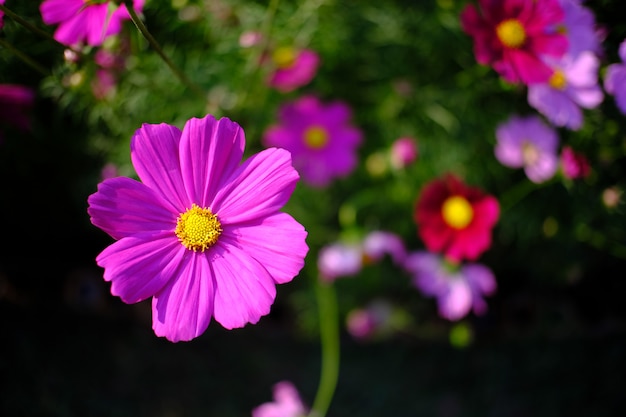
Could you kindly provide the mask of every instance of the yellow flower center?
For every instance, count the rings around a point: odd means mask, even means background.
[[[526,166],[533,165],[538,161],[539,157],[539,152],[535,146],[535,145],[525,139],[522,144],[522,158]]]
[[[288,68],[292,66],[295,62],[297,57],[297,53],[295,49],[291,47],[279,47],[273,52],[272,57],[275,64],[280,68]]]
[[[554,88],[559,90],[563,90],[566,87],[567,81],[563,72],[563,71],[557,69],[557,70],[554,71],[549,80],[549,85]]]
[[[313,126],[306,129],[304,133],[304,141],[306,145],[310,148],[314,149],[318,149],[322,148],[327,144],[328,140],[328,132],[323,128],[319,126]]]
[[[463,229],[472,221],[474,214],[472,206],[464,197],[458,196],[451,196],[444,201],[442,208],[442,215],[445,222],[454,229]]]
[[[178,217],[176,226],[175,233],[182,245],[191,250],[203,252],[216,243],[222,231],[221,225],[219,221],[209,208],[202,208],[193,203],[192,207]]]
[[[522,24],[516,19],[508,19],[501,22],[496,28],[496,34],[501,43],[507,47],[512,48],[518,48],[524,45],[526,38],[526,33]]]

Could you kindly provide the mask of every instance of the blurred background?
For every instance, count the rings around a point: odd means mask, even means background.
[[[575,182],[559,177],[544,184],[530,183],[522,171],[504,167],[494,158],[495,127],[512,114],[532,114],[524,88],[504,83],[491,68],[476,64],[471,38],[460,29],[459,14],[467,1],[326,1],[152,0],[145,3],[141,18],[167,54],[204,92],[200,98],[179,81],[128,20],[120,33],[99,48],[84,47],[78,54],[31,31],[6,15],[0,35],[0,83],[28,86],[36,93],[26,132],[0,116],[0,215],[4,240],[0,260],[0,416],[249,416],[253,407],[271,400],[273,383],[292,380],[309,406],[316,393],[320,369],[319,325],[313,283],[318,279],[317,256],[322,247],[338,240],[360,239],[371,230],[387,230],[401,237],[408,251],[423,250],[413,218],[416,198],[425,183],[450,171],[500,200],[502,213],[493,233],[493,246],[478,260],[493,271],[499,288],[487,300],[488,312],[451,322],[438,316],[436,301],[421,294],[411,283],[411,277],[386,258],[353,276],[336,280],[342,346],[339,383],[328,416],[555,417],[621,416],[625,407],[626,343],[626,220],[622,193],[626,184],[626,119],[608,94],[598,108],[585,111],[585,124],[580,131],[559,130],[560,140],[586,154],[592,174]],[[275,122],[280,104],[310,93],[325,101],[342,101],[352,108],[352,123],[364,133],[357,168],[349,175],[319,189],[300,182],[286,210],[307,228],[310,249],[303,272],[289,284],[280,285],[273,311],[256,325],[228,332],[213,321],[206,333],[191,342],[174,344],[153,335],[149,300],[129,306],[112,296],[94,259],[113,239],[89,223],[86,199],[106,175],[135,176],[129,157],[129,138],[142,123],[168,123],[182,127],[186,120],[209,113],[236,121],[246,130],[247,156],[262,149],[262,133]],[[266,50],[282,45],[311,48],[322,60],[314,80],[293,92],[283,93],[267,87]],[[618,46],[626,37],[626,24],[618,0],[585,1],[603,35],[600,75],[609,64],[619,62]],[[345,326],[352,310],[379,302],[393,310],[391,327],[372,338],[356,338]],[[384,163],[392,143],[401,136],[415,138],[420,153],[416,161],[399,172]],[[110,88],[101,89],[95,55],[102,48],[124,57]],[[52,35],[55,28],[42,23],[38,2],[7,1],[5,5],[34,26]],[[260,32],[262,40],[251,45],[244,39]],[[9,104],[0,102],[0,113],[7,115]],[[36,62],[31,66],[19,52]]]

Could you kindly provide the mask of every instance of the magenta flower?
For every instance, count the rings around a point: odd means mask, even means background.
[[[556,26],[556,30],[566,35],[569,43],[568,54],[573,57],[584,51],[589,51],[597,54],[601,54],[601,41],[598,35],[594,16],[593,12],[581,4],[580,0],[559,0],[565,14],[564,20],[562,24]]]
[[[14,127],[19,130],[24,131],[30,130],[31,124],[29,116],[30,112],[34,105],[35,97],[35,92],[30,88],[25,86],[13,84],[0,84],[0,118],[0,124]]]
[[[349,311],[346,317],[346,329],[354,338],[362,340],[369,339],[389,333],[393,327],[392,319],[395,312],[393,306],[388,302],[384,300],[376,300],[371,302],[363,308],[359,308]]]
[[[291,151],[294,165],[301,175],[303,180],[312,186],[321,187],[328,185],[334,178],[348,175],[355,167],[357,163],[357,154],[356,149],[361,142],[362,136],[361,131],[349,124],[351,112],[348,106],[340,102],[324,104],[315,97],[311,96],[305,96],[293,102],[285,104],[279,110],[279,125],[270,127],[265,133],[263,139],[265,146],[274,146],[284,148]]]
[[[553,177],[558,168],[558,158],[557,154],[559,139],[555,130],[543,123],[538,116],[521,117],[513,116],[507,121],[499,125],[496,131],[497,143],[495,149],[495,156],[503,165],[513,168],[524,168],[527,178],[536,183],[543,182]]]
[[[4,24],[3,18],[4,16],[4,12],[0,11],[0,29],[2,29]],[[5,1],[6,0],[0,0],[0,4],[4,5]]]
[[[60,24],[54,34],[54,38],[59,42],[68,46],[84,43],[93,46],[100,46],[108,36],[118,34],[121,30],[122,21],[131,18],[124,3],[111,12],[110,7],[114,2],[109,0],[104,2],[83,0],[45,0],[40,6],[40,10],[44,23],[48,25]],[[139,13],[142,9],[145,0],[133,0],[134,9]]]
[[[624,114],[626,114],[626,39],[620,45],[618,52],[622,63],[619,63],[608,65],[604,81],[604,87],[606,92],[614,96],[617,105],[620,111]]]
[[[275,66],[274,70],[271,74],[267,84],[284,93],[290,92],[309,83],[315,77],[320,61],[319,55],[315,51],[308,49],[304,49],[298,50],[291,47],[281,47],[276,49],[272,55],[272,60]]]
[[[562,149],[560,158],[562,171],[564,176],[569,179],[586,178],[590,173],[590,166],[585,154],[574,151],[570,146],[566,146]]]
[[[589,51],[583,51],[575,57],[567,55],[558,63],[553,66],[553,73],[547,83],[528,85],[528,102],[549,120],[553,125],[565,127],[572,130],[577,130],[581,128],[583,123],[583,114],[580,107],[589,109],[597,107],[603,101],[603,93],[598,83],[598,73],[599,61],[595,54]]]
[[[413,273],[413,283],[423,294],[437,299],[439,314],[442,317],[452,321],[460,320],[471,311],[478,315],[484,314],[487,309],[487,305],[483,297],[495,293],[497,286],[495,278],[491,270],[482,264],[472,263],[460,265],[447,262],[440,256],[427,252],[419,251],[411,254],[407,259],[405,266],[408,272]]]
[[[241,164],[245,142],[244,132],[239,125],[226,118],[216,119],[209,114],[204,119],[190,119],[182,130],[166,124],[144,124],[131,139],[131,159],[141,182],[125,177],[110,178],[102,182],[88,200],[91,222],[118,240],[97,256],[96,261],[104,270],[104,279],[112,283],[111,292],[127,303],[137,303],[152,296],[153,328],[156,334],[175,342],[191,340],[204,332],[212,317],[227,329],[242,327],[248,323],[255,323],[269,312],[276,295],[275,285],[291,281],[303,266],[307,250],[305,229],[289,215],[280,211],[294,190],[298,177],[287,151],[273,148],[254,155]]]
[[[273,391],[274,402],[264,403],[252,410],[252,417],[303,417],[307,415],[307,410],[303,403],[295,386],[290,381],[281,381],[274,386]]]
[[[527,84],[546,82],[551,74],[550,68],[542,62],[543,57],[548,56],[559,59],[567,50],[568,42],[566,37],[553,28],[564,22],[564,12],[558,0],[529,1],[525,0],[478,0],[478,8],[473,4],[468,4],[461,14],[461,24],[464,31],[474,38],[474,54],[478,62],[484,65],[490,65],[508,82],[521,82]]]

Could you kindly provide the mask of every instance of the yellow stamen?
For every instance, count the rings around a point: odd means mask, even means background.
[[[526,33],[522,24],[516,19],[506,19],[496,26],[496,33],[498,38],[503,45],[510,48],[518,48],[524,45],[526,38]]]
[[[535,165],[539,158],[539,152],[534,144],[529,141],[525,140],[522,143],[522,158],[524,162],[524,165]]]
[[[454,229],[462,229],[468,226],[472,220],[474,215],[473,209],[468,200],[461,196],[451,196],[445,200],[442,206],[442,215],[445,222]]]
[[[215,214],[208,208],[202,208],[193,203],[192,207],[178,217],[175,232],[175,233],[182,245],[195,252],[199,251],[203,252],[216,243],[222,231],[221,225]]]
[[[566,87],[567,83],[567,81],[563,72],[563,71],[557,69],[557,70],[554,71],[549,80],[549,85],[554,88],[557,89],[562,90]]]
[[[279,47],[273,52],[272,57],[273,61],[278,67],[283,69],[291,67],[295,63],[297,56],[297,52],[294,48],[290,47]]]
[[[327,144],[328,140],[328,132],[323,128],[319,126],[313,126],[306,129],[304,133],[304,141],[306,145],[310,148],[314,149],[318,149],[322,148]]]

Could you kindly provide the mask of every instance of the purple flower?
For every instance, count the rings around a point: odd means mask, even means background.
[[[376,336],[380,336],[392,330],[392,317],[394,314],[393,306],[388,302],[383,300],[374,300],[363,308],[352,309],[346,316],[346,329],[355,339],[369,339]]]
[[[226,118],[216,119],[209,114],[204,119],[190,119],[182,130],[166,124],[144,124],[131,138],[131,159],[141,182],[125,177],[111,178],[103,181],[88,199],[91,222],[117,240],[96,257],[96,261],[104,270],[104,279],[112,283],[111,292],[127,303],[137,303],[152,296],[153,328],[156,334],[175,342],[191,340],[204,332],[212,317],[226,328],[231,329],[258,322],[261,316],[268,314],[276,294],[275,285],[291,281],[304,265],[304,258],[308,250],[305,229],[289,215],[280,211],[294,190],[298,177],[287,151],[273,148],[254,155],[241,164],[245,142],[244,132],[239,125]]]
[[[298,50],[291,47],[280,47],[275,50],[272,55],[272,60],[276,67],[272,73],[268,81],[269,85],[284,93],[290,92],[309,83],[315,77],[320,61],[318,54],[314,51],[309,49],[304,49]]]
[[[612,94],[620,111],[624,114],[626,114],[626,39],[620,45],[618,52],[622,63],[612,64],[607,67],[607,69],[604,81],[604,87],[608,94]]]
[[[113,1],[97,2],[87,2],[83,0],[45,0],[40,6],[40,10],[44,23],[48,25],[60,24],[54,34],[54,38],[61,43],[70,46],[84,42],[92,46],[100,46],[106,37],[120,33],[122,20],[131,19],[124,3],[112,12],[109,8]],[[134,9],[138,12],[142,10],[145,0],[133,0]]]
[[[399,265],[403,263],[406,257],[406,251],[404,243],[400,237],[394,233],[383,231],[373,231],[368,234],[363,241],[362,246],[363,253],[368,261],[373,262],[379,262],[386,254],[390,255],[393,262]]]
[[[484,314],[488,307],[483,297],[494,293],[497,286],[495,278],[491,270],[482,264],[472,263],[462,265],[446,263],[441,256],[427,252],[419,251],[409,255],[405,265],[406,269],[413,274],[413,284],[425,295],[437,298],[439,314],[442,317],[452,321],[458,320],[466,316],[471,310],[478,315]]]
[[[580,0],[560,0],[561,5],[565,14],[564,22],[556,28],[558,32],[563,32],[567,35],[568,41],[568,54],[575,58],[580,53],[584,51],[590,51],[596,54],[601,54],[601,41],[598,35],[594,16],[593,12],[581,4]]]
[[[558,63],[552,66],[554,72],[547,83],[528,85],[528,103],[542,113],[552,123],[557,126],[563,126],[573,130],[581,129],[583,122],[583,114],[580,107],[589,108],[597,107],[603,100],[603,93],[598,84],[598,74],[599,60],[591,51],[585,51],[574,57],[567,55]]]
[[[313,186],[320,187],[328,185],[332,179],[348,175],[355,167],[357,163],[357,154],[356,149],[361,142],[362,136],[361,131],[349,124],[351,112],[348,106],[340,102],[333,102],[325,105],[314,96],[305,96],[295,101],[285,104],[280,108],[278,117],[279,125],[271,126],[265,133],[263,139],[265,146],[274,146],[284,148],[291,152],[294,165],[301,175],[303,180]]]
[[[503,165],[513,168],[524,168],[527,178],[536,183],[543,182],[553,177],[558,168],[558,152],[559,139],[555,130],[543,123],[538,116],[521,117],[513,115],[509,120],[497,126],[496,135],[497,143],[495,149],[495,156]]]
[[[31,125],[29,115],[30,111],[34,105],[35,95],[34,91],[30,88],[25,86],[12,84],[0,84],[0,118],[0,124],[12,126],[22,131],[28,131]]]
[[[252,410],[252,417],[303,417],[307,415],[307,410],[303,403],[295,386],[290,381],[281,381],[274,386],[273,391],[274,402],[264,403]]]
[[[363,254],[362,249],[359,245],[353,244],[337,243],[333,243],[322,248],[319,253],[317,264],[321,279],[325,281],[333,281],[340,277],[352,276],[358,273],[362,269],[363,263]]]

